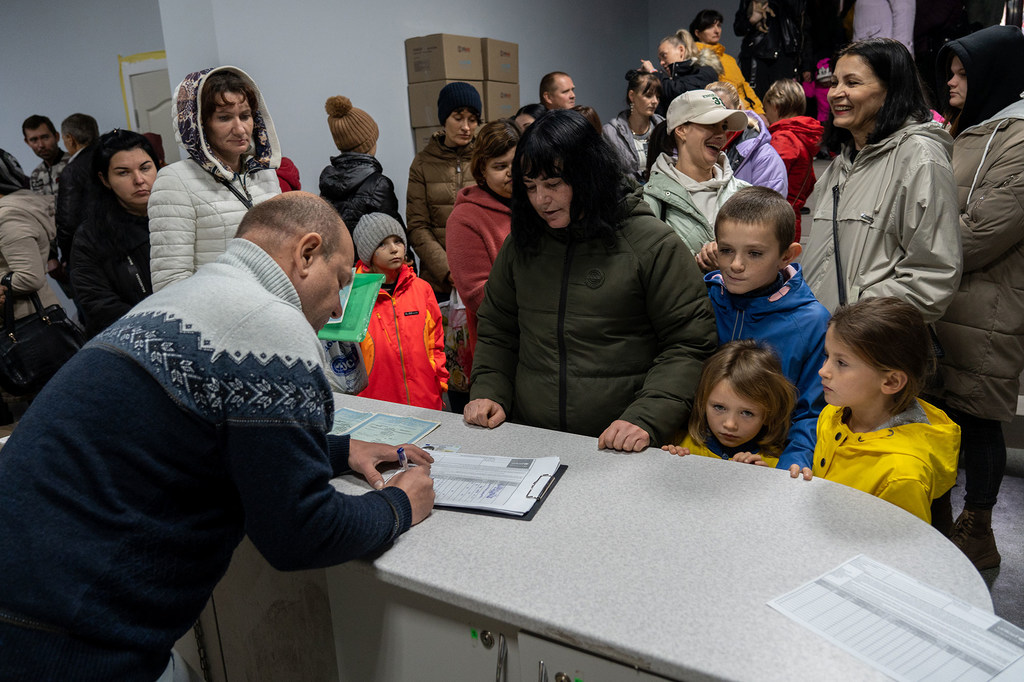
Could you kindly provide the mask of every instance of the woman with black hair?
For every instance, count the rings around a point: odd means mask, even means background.
[[[869,39],[840,50],[828,95],[831,110],[825,143],[838,154],[817,182],[810,202],[814,207],[809,243],[803,259],[804,277],[819,300],[831,311],[862,298],[893,296],[914,305],[930,324],[941,317],[958,287],[962,261],[955,187],[950,159],[952,139],[931,117],[912,58],[906,47],[892,39]]]
[[[746,79],[735,58],[725,52],[725,47],[721,42],[723,15],[715,9],[704,9],[697,14],[689,26],[689,30],[696,42],[697,50],[709,49],[719,58],[722,68],[719,80],[728,82],[735,86],[740,97],[744,103],[744,108],[752,110],[761,116],[765,114],[762,103]]]
[[[95,182],[90,216],[76,234],[72,249],[74,265],[72,276],[77,301],[83,313],[87,335],[91,338],[103,330],[151,293],[149,222],[147,215],[147,205],[158,168],[157,156],[147,139],[138,133],[124,130],[114,130],[99,137],[93,157],[91,172]]]
[[[650,140],[653,129],[665,119],[655,112],[661,99],[661,81],[658,75],[637,70],[631,70],[624,75],[628,83],[626,95],[627,108],[603,126],[603,135],[619,155],[627,173],[639,182],[643,182],[646,168]]]
[[[598,447],[634,451],[667,443],[687,420],[702,361],[715,349],[715,323],[701,279],[691,254],[673,232],[653,216],[637,190],[630,193],[613,150],[581,115],[572,111],[551,111],[536,121],[522,136],[513,160],[512,229],[493,266],[479,314],[471,399],[464,412],[466,422],[493,428],[507,419],[528,425],[598,437]]]

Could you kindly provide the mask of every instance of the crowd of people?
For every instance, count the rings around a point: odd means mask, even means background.
[[[658,44],[658,66],[646,59],[626,73],[625,109],[606,124],[578,101],[572,76],[558,70],[542,77],[537,100],[506,120],[483,122],[481,96],[471,83],[450,82],[438,94],[438,130],[409,166],[404,213],[375,151],[380,130],[371,115],[340,94],[326,99],[327,124],[338,150],[319,177],[320,198],[303,192],[284,162],[270,113],[254,79],[234,66],[189,73],[173,92],[172,117],[185,159],[165,166],[159,139],[120,129],[101,134],[91,117],[75,113],[57,128],[43,115],[24,120],[23,137],[42,162],[27,176],[7,153],[0,153],[0,267],[9,272],[16,319],[29,312],[31,292],[55,304],[46,273],[65,283],[91,341],[37,396],[0,455],[0,571],[11,588],[0,594],[0,666],[34,678],[42,650],[50,677],[81,671],[122,679],[156,679],[182,665],[167,652],[198,614],[244,532],[274,565],[293,569],[324,565],[377,550],[430,513],[429,453],[405,444],[416,467],[384,485],[376,466],[398,459],[394,449],[331,435],[332,373],[316,331],[342,314],[339,292],[360,272],[384,278],[358,355],[368,375],[360,396],[461,413],[467,423],[492,429],[507,421],[595,437],[598,447],[634,453],[650,448],[787,470],[794,479],[825,477],[880,497],[935,525],[982,570],[1001,562],[990,524],[1007,456],[1000,425],[1014,416],[1024,362],[1024,186],[1024,76],[996,69],[1010,57],[1024,58],[1024,33],[995,25],[946,43],[936,54],[935,100],[920,78],[921,52],[891,36],[822,44],[834,27],[800,0],[741,0],[732,29],[744,39],[738,60],[724,52],[721,13],[709,9]],[[376,491],[359,499],[335,494],[327,481],[348,467],[367,477]],[[954,523],[949,500],[959,462],[966,470],[965,509]],[[40,533],[69,540],[66,547],[33,542]],[[14,548],[37,547],[38,561],[25,561]],[[829,166],[818,178],[812,162],[823,154]],[[824,119],[815,88],[826,82]],[[131,623],[112,631],[107,616]]]

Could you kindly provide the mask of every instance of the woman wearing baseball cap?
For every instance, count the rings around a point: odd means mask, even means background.
[[[657,216],[675,230],[705,270],[714,269],[714,264],[701,259],[701,248],[714,241],[714,224],[718,209],[733,193],[749,184],[735,178],[723,149],[732,133],[746,128],[747,118],[743,111],[728,109],[717,95],[707,90],[694,90],[679,95],[669,105],[665,122],[659,123],[652,133],[648,158],[648,181],[644,188],[644,197]]]

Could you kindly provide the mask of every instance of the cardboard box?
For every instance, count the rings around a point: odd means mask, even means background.
[[[434,133],[436,133],[439,129],[438,125],[429,127],[413,128],[412,131],[413,132],[415,153],[417,154],[424,149],[429,142]]]
[[[432,126],[436,129],[441,125],[438,120],[437,103],[439,93],[444,86],[459,79],[452,80],[441,80],[410,84],[408,88],[410,115],[410,124],[412,128],[428,127]],[[467,81],[475,87],[483,100],[484,96],[483,83],[479,81]]]
[[[415,83],[442,80],[482,81],[484,77],[483,60],[481,40],[477,38],[444,34],[434,34],[422,37],[410,38],[405,41],[407,62],[408,83]]]
[[[504,118],[509,118],[515,115],[520,105],[519,84],[487,81],[484,84],[484,96],[483,100],[484,108],[484,120],[489,122]]]
[[[484,80],[510,83],[518,83],[519,78],[518,59],[518,44],[489,38],[482,38],[482,44],[484,71]]]

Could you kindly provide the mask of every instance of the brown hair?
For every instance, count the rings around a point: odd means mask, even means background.
[[[556,78],[560,76],[570,76],[566,73],[561,71],[554,71],[543,76],[539,86],[539,98],[542,103],[544,100],[543,95],[554,91]]]
[[[765,225],[774,229],[775,236],[778,240],[780,255],[795,241],[795,214],[791,204],[776,191],[770,188],[759,186],[749,186],[739,190],[724,203],[716,216],[715,227],[716,239],[720,224],[724,219],[740,223]]]
[[[758,404],[765,412],[763,425],[757,443],[763,454],[777,455],[784,449],[796,396],[796,390],[783,372],[780,361],[774,351],[749,339],[726,343],[703,364],[687,431],[693,440],[702,445],[711,435],[707,425],[707,402],[712,389],[723,380],[728,380],[735,392],[742,397]]]
[[[802,86],[792,79],[781,79],[772,83],[762,99],[763,104],[774,106],[780,119],[804,115],[806,108],[806,96]]]
[[[931,338],[921,313],[917,308],[894,297],[865,299],[838,309],[829,324],[835,337],[854,352],[860,358],[879,371],[902,370],[907,376],[907,385],[894,396],[895,402],[891,414],[899,414],[911,406],[922,389],[934,365]]]
[[[200,99],[201,123],[204,127],[216,111],[217,106],[225,103],[224,94],[231,93],[243,95],[254,115],[258,111],[258,106],[256,92],[252,85],[234,71],[221,70],[207,76],[203,84]]]
[[[486,124],[478,132],[470,166],[472,175],[480,187],[485,186],[485,173],[486,164],[492,159],[502,156],[517,146],[520,135],[518,128],[513,122],[507,119],[500,119]]]
[[[594,108],[584,105],[576,105],[571,109],[584,116],[584,117],[595,129],[599,135],[602,134],[602,124],[599,116]]]

